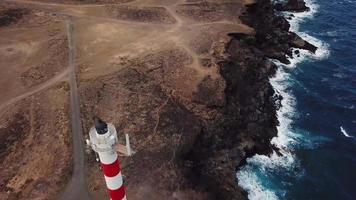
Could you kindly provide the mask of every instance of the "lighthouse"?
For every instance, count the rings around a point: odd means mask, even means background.
[[[104,175],[108,192],[111,200],[126,200],[126,197],[124,185],[117,153],[116,148],[118,141],[117,133],[114,125],[105,122],[98,118],[94,118],[95,126],[90,129],[89,135],[90,139],[88,143],[95,152],[99,155],[99,159],[101,164],[101,168]]]

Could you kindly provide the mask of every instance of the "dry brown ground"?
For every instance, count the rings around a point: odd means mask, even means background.
[[[71,173],[71,141],[68,114],[68,86],[66,82],[60,82],[67,75],[67,43],[64,23],[58,18],[49,16],[48,13],[38,10],[25,10],[10,6],[0,5],[0,78],[0,186],[0,199],[53,199],[62,189]],[[4,16],[13,16],[5,26],[2,22],[6,23]],[[19,11],[24,16],[14,17]]]
[[[24,10],[25,14],[19,21],[8,26],[0,26],[0,50],[1,70],[0,89],[1,93],[0,98],[0,108],[3,108],[17,100],[16,97],[26,94],[31,94],[31,92],[50,85],[64,77],[67,72],[67,42],[65,30],[65,25],[61,19],[47,15],[49,14],[39,10],[34,11]],[[5,11],[17,8],[13,7],[2,7],[0,8]]]
[[[17,102],[6,109],[1,116],[0,129],[0,143],[1,147],[0,160],[1,164],[0,177],[0,199],[53,199],[62,189],[69,177],[71,169],[71,149],[70,145],[71,141],[68,116],[68,85],[63,82],[48,89],[30,96]]]
[[[67,110],[63,110],[63,123],[56,124],[54,113],[47,113],[53,105],[45,99],[51,97],[45,92],[52,92],[54,88],[41,93],[31,94],[31,98],[19,101],[16,97],[30,91],[36,92],[58,81],[56,77],[66,74],[66,42],[63,20],[59,17],[48,17],[47,13],[59,13],[72,16],[74,24],[74,35],[77,54],[76,61],[79,71],[79,89],[81,93],[82,114],[86,133],[92,124],[91,117],[96,114],[116,125],[122,139],[123,132],[130,134],[133,148],[137,153],[129,158],[121,158],[124,173],[127,177],[127,191],[129,199],[208,199],[205,189],[193,190],[184,170],[175,159],[191,148],[195,137],[200,130],[196,125],[200,123],[198,117],[205,118],[214,117],[214,113],[205,113],[204,108],[208,106],[221,106],[225,100],[224,92],[225,83],[219,72],[217,63],[224,59],[223,51],[229,39],[228,32],[252,32],[250,28],[240,23],[239,16],[245,4],[251,2],[240,0],[198,1],[168,0],[164,1],[154,0],[119,1],[110,0],[96,1],[81,1],[69,0],[62,4],[63,1],[51,0],[24,1],[16,0],[14,5],[37,9],[25,22],[20,21],[0,30],[1,67],[0,76],[0,105],[11,105],[16,102],[25,105],[41,97],[44,103],[38,106],[39,112],[47,124],[54,123],[51,128],[61,125],[67,128]],[[95,200],[107,198],[102,175],[93,155],[89,154],[89,188]],[[43,150],[54,154],[56,150],[51,144],[52,138],[48,137],[44,142]],[[57,86],[58,97],[66,98],[67,93],[61,90]],[[27,135],[33,124],[22,130],[23,134]],[[61,154],[68,151],[67,142],[59,146],[65,150]],[[52,129],[42,129],[43,134],[52,134]],[[64,169],[69,164],[63,162],[57,165]],[[68,133],[68,129],[60,129],[62,136]],[[16,113],[22,112],[14,110],[10,118],[15,119]],[[22,140],[17,138],[16,142],[20,144]],[[64,106],[69,103],[63,100]],[[21,108],[28,109],[28,105]]]

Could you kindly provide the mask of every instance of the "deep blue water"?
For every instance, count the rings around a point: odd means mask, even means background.
[[[318,56],[306,56],[304,60],[295,65],[285,66],[281,65],[277,77],[271,80],[272,84],[278,92],[284,96],[284,110],[280,111],[279,118],[281,125],[279,129],[279,139],[273,142],[283,149],[283,157],[272,156],[272,158],[258,155],[248,160],[248,164],[237,175],[240,180],[239,184],[248,191],[250,199],[352,199],[356,199],[356,0],[314,0],[312,3],[315,13],[311,16],[293,22],[299,21],[298,32],[303,32],[301,36],[312,36],[311,42],[321,47]],[[341,131],[340,126],[352,137],[346,137]]]

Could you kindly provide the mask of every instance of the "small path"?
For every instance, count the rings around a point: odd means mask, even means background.
[[[55,76],[49,80],[32,89],[27,92],[23,93],[23,94],[9,100],[5,102],[0,105],[0,111],[11,105],[36,93],[48,88],[53,85],[62,80],[68,75],[69,71],[69,69],[65,69],[65,70]]]
[[[87,200],[91,199],[89,193],[87,186],[86,177],[86,167],[84,147],[84,142],[80,110],[80,104],[76,77],[75,56],[75,45],[73,35],[73,25],[70,17],[67,17],[67,33],[69,49],[69,66],[70,72],[69,76],[70,92],[70,106],[72,135],[73,149],[73,171],[71,179],[69,183],[61,196],[60,200]]]

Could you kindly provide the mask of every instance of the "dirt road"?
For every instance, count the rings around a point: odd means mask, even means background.
[[[80,106],[78,92],[76,76],[75,57],[75,44],[73,40],[73,25],[70,18],[68,16],[67,23],[67,31],[69,50],[69,68],[70,72],[69,76],[70,92],[71,125],[72,131],[73,153],[73,172],[72,177],[64,192],[61,196],[60,200],[84,200],[91,199],[87,188],[85,171],[86,167],[84,153],[83,134],[82,125],[80,117]]]

